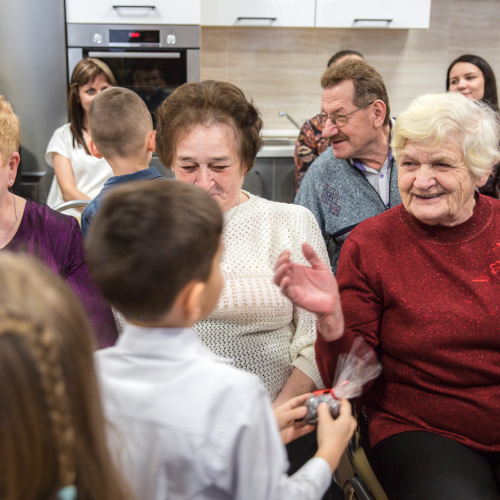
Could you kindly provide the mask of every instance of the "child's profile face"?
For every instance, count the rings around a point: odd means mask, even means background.
[[[218,250],[217,251],[212,262],[212,266],[210,275],[206,283],[206,286],[201,299],[201,315],[200,320],[209,316],[217,304],[223,285],[223,278],[220,266],[220,264],[223,248],[222,241],[220,241]]]

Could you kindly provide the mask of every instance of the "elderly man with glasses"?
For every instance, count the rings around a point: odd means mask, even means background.
[[[323,127],[323,137],[327,138],[331,147],[315,160],[304,177],[294,203],[310,208],[317,219],[328,249],[332,268],[335,273],[341,247],[350,231],[360,222],[401,203],[397,182],[397,168],[389,145],[391,128],[389,101],[384,83],[380,74],[364,61],[351,59],[343,61],[327,69],[322,76],[321,83],[323,89],[321,101],[321,112],[316,118]]]

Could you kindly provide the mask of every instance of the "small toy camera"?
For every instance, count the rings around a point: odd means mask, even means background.
[[[340,401],[334,397],[332,389],[317,390],[309,397],[305,403],[307,409],[307,413],[305,419],[306,424],[310,424],[315,425],[318,420],[318,416],[317,411],[319,404],[323,402],[327,404],[330,410],[330,412],[333,418],[337,417],[339,413]]]

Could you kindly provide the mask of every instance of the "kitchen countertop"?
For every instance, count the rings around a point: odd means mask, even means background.
[[[295,146],[299,131],[295,129],[264,129],[262,132],[262,136],[264,144],[257,157],[273,158],[282,157],[288,157],[292,158],[294,154]]]

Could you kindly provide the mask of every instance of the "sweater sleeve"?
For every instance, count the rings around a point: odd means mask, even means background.
[[[325,217],[321,203],[320,197],[322,181],[319,171],[320,170],[319,163],[325,160],[321,157],[315,160],[301,182],[298,192],[295,199],[295,204],[302,206],[310,210],[316,219],[324,241],[326,246],[328,243],[329,237],[326,233],[326,224]]]
[[[313,314],[299,307],[294,306],[293,313],[293,320],[295,327],[295,333],[290,348],[290,353],[292,361],[292,365],[300,370],[312,379],[318,388],[322,386],[321,380],[317,366],[314,351],[314,343],[316,339],[316,316]],[[325,244],[324,243],[317,222],[312,213],[308,211],[304,211],[305,223],[305,233],[302,233],[302,238],[297,240],[298,249],[296,259],[305,265],[306,261],[302,254],[302,242],[308,242],[313,247],[315,251],[324,263],[329,265],[329,260]]]
[[[83,239],[77,220],[73,218],[71,230],[68,235],[68,251],[64,257],[64,270],[66,281],[81,300],[85,308],[96,333],[99,348],[112,346],[116,341],[118,336],[115,321],[110,306],[106,303],[99,290],[91,278],[84,254]]]
[[[354,341],[357,336],[362,336],[365,341],[372,349],[376,350],[379,343],[379,337],[383,311],[382,295],[373,276],[370,276],[370,259],[362,258],[362,251],[355,239],[349,236],[341,249],[337,275],[345,324],[345,331],[341,338],[332,342],[327,342],[319,334],[315,346],[316,358],[321,377],[326,387],[332,387],[338,356],[342,353],[348,353]]]

